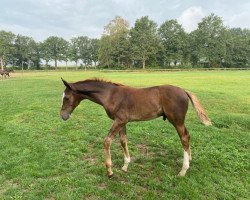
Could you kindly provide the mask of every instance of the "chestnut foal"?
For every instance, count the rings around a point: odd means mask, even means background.
[[[175,127],[177,131],[184,149],[184,157],[182,169],[179,173],[180,176],[184,176],[189,166],[189,162],[191,159],[191,152],[189,143],[190,137],[188,132],[184,124],[185,116],[187,112],[189,99],[190,99],[194,107],[201,122],[206,125],[211,125],[211,122],[204,109],[195,95],[178,87],[167,85],[157,86],[146,88],[135,88],[111,82],[104,81],[99,79],[90,79],[73,83],[69,83],[62,79],[63,82],[66,88],[63,94],[63,101],[60,114],[63,120],[67,120],[75,108],[79,105],[82,100],[87,99],[103,106],[107,114],[113,121],[112,126],[104,142],[106,159],[105,161],[108,177],[112,177],[113,173],[111,167],[112,163],[111,160],[110,147],[113,140],[117,133],[119,133],[120,139],[124,154],[124,165],[122,168],[123,171],[127,172],[130,161],[126,133],[126,123],[133,121],[139,121],[150,120],[162,116],[164,120],[168,119],[169,122]]]

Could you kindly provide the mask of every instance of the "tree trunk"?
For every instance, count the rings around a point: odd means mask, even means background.
[[[30,69],[31,65],[31,61],[29,59],[28,61],[28,71]]]
[[[145,59],[142,60],[143,64],[142,62],[143,66],[143,70],[145,70]]]
[[[4,70],[3,62],[3,58],[1,57],[0,59],[1,69]]]
[[[55,70],[57,70],[57,59],[55,59]]]

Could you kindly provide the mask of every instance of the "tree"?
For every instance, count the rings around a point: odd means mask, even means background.
[[[192,66],[197,66],[199,63],[200,59],[202,56],[200,52],[200,47],[197,45],[199,45],[198,38],[199,37],[197,31],[194,31],[190,33],[188,37],[189,53],[189,60]]]
[[[104,35],[107,35],[114,36],[119,33],[128,31],[129,25],[128,21],[127,21],[121,17],[120,16],[116,16],[115,19],[111,20],[104,28]]]
[[[116,16],[115,19],[111,20],[108,25],[107,24],[104,28],[104,33],[101,38],[100,44],[99,57],[101,65],[108,66],[116,66],[120,67],[128,64],[129,56],[130,58],[129,45],[129,24],[126,20],[119,16]]]
[[[48,67],[49,62],[51,59],[50,51],[50,47],[47,42],[43,41],[40,45],[41,53],[41,58],[46,62],[45,66]]]
[[[14,58],[10,58],[11,52],[12,52],[14,48],[14,44],[15,36],[13,33],[4,31],[0,31],[0,61],[1,69],[3,70],[4,65],[7,65],[9,60]]]
[[[79,42],[79,38],[77,37],[75,37],[70,40],[69,51],[69,58],[70,60],[75,62],[75,63],[77,67],[78,61],[80,58]]]
[[[64,39],[59,37],[53,36],[49,36],[43,43],[42,48],[43,54],[42,52],[43,57],[46,61],[46,65],[47,64],[49,60],[54,60],[55,64],[55,69],[57,69],[57,62],[60,61],[64,60],[65,59],[64,55],[65,56],[67,50],[68,42]]]
[[[187,45],[187,36],[184,30],[180,24],[178,24],[177,20],[168,20],[163,23],[158,30],[163,48],[164,63],[167,62],[169,66],[171,62],[175,64],[176,66],[177,62],[181,62],[185,60],[185,49]]]
[[[112,41],[114,49],[113,55],[115,59],[115,61],[118,67],[123,67],[124,65],[129,66],[131,62],[132,59],[131,58],[130,48],[129,35],[128,36],[129,31],[128,30],[117,33],[114,37],[113,35]]]
[[[148,17],[146,16],[136,20],[135,25],[131,30],[130,33],[131,39],[130,37],[132,52],[133,52],[133,56],[135,60],[141,60],[143,69],[145,69],[146,63],[150,56],[155,55],[157,52],[159,44],[159,40],[157,36],[157,24],[153,21],[148,19]]]
[[[14,52],[16,60],[16,64],[21,67],[22,71],[24,68],[24,67],[28,67],[28,69],[31,65],[32,60],[34,53],[35,55],[36,42],[30,37],[19,35],[17,35],[15,41],[15,45],[14,43],[15,48]]]
[[[227,30],[225,26],[224,26],[221,18],[213,14],[210,14],[210,15],[206,17],[198,24],[198,28],[193,35],[195,36],[194,40],[197,50],[195,51],[200,52],[198,56],[199,57],[199,61],[204,63],[208,65],[209,66],[222,66],[222,63],[225,62],[226,54],[226,50],[227,46],[226,45],[229,38],[229,35]]]
[[[104,35],[103,35],[100,40],[100,45],[98,53],[98,59],[101,66],[107,66],[109,68],[114,64],[113,53],[113,48],[111,44],[111,40],[110,36]]]
[[[70,59],[70,49],[69,51],[70,47],[70,43],[69,42],[65,40],[64,43],[64,50],[62,52],[62,60],[65,61],[66,65],[67,68],[68,62]]]
[[[39,43],[35,42],[33,39],[29,42],[28,46],[29,44],[29,50],[30,48],[28,55],[29,62],[28,63],[28,68],[33,67],[31,68],[39,69],[41,65],[41,43]]]
[[[99,40],[97,39],[91,39],[90,42],[90,47],[91,61],[94,62],[95,68],[98,61],[98,54],[99,44]]]
[[[90,39],[86,36],[80,36],[79,38],[78,36],[78,40],[79,54],[79,58],[81,59],[85,66],[85,70],[86,68],[86,66],[91,64],[91,57],[90,50],[91,46],[90,43]]]
[[[229,28],[230,38],[230,39],[228,43],[227,44],[227,50],[226,65],[230,67],[230,66],[239,67],[243,67],[248,65],[250,61],[250,30],[248,29],[235,28],[231,28],[230,30]]]

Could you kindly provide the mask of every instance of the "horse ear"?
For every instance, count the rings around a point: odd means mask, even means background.
[[[62,78],[61,79],[64,84],[68,89],[72,89],[69,83]]]

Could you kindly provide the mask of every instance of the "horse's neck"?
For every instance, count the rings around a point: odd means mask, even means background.
[[[105,107],[106,101],[109,98],[110,92],[114,87],[114,86],[107,83],[107,84],[102,85],[96,84],[92,84],[88,86],[89,90],[89,94],[88,91],[86,95],[85,95],[88,100],[89,98],[89,100]]]

